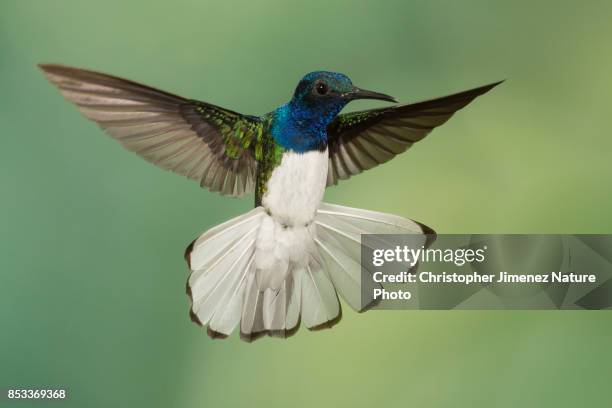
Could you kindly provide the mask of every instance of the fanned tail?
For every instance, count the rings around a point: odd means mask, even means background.
[[[337,293],[355,310],[363,311],[372,304],[363,305],[361,299],[361,234],[417,234],[416,239],[424,245],[435,236],[433,230],[417,222],[393,215],[330,204],[322,202],[311,226],[296,227],[295,236],[286,238],[295,232],[285,226],[279,226],[261,206],[205,232],[187,248],[186,257],[191,273],[187,283],[187,291],[191,300],[190,314],[193,321],[203,326],[208,324],[208,334],[214,338],[226,338],[239,326],[242,339],[248,342],[263,336],[287,337],[293,335],[302,323],[311,330],[333,327],[341,318],[342,312]],[[294,242],[296,237],[312,242],[299,244],[306,253],[283,258],[287,242]],[[259,267],[262,254],[279,258],[264,270]],[[262,230],[262,225],[271,222],[278,227],[270,229],[268,224]]]

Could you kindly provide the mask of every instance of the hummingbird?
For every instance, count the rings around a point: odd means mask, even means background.
[[[126,148],[154,164],[197,181],[202,187],[232,198],[254,193],[254,209],[204,232],[186,248],[185,257],[190,270],[186,288],[190,301],[189,313],[192,321],[206,328],[211,338],[226,338],[239,326],[242,340],[251,341],[266,335],[285,338],[294,334],[302,324],[313,330],[333,327],[342,317],[339,295],[353,310],[364,311],[373,305],[362,301],[360,253],[362,234],[414,234],[425,242],[436,234],[434,230],[418,222],[394,215],[325,203],[323,197],[326,188],[385,162],[408,149],[476,98],[498,85],[501,81],[443,97],[415,103],[400,104],[390,95],[358,88],[345,74],[323,71],[310,72],[300,80],[289,102],[261,116],[246,115],[209,103],[180,96],[111,75],[56,64],[40,64],[40,68],[66,99]],[[340,114],[347,104],[358,99],[371,99],[394,103],[386,107]]]

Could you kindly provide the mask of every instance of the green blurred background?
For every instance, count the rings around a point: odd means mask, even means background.
[[[201,232],[250,208],[251,202],[220,197],[179,176],[162,171],[127,152],[66,103],[35,67],[37,62],[56,62],[103,71],[248,113],[265,113],[288,99],[302,74],[320,68],[347,73],[359,86],[392,94],[403,102],[444,95],[504,78],[508,81],[474,103],[403,156],[327,191],[326,201],[393,213],[417,219],[444,233],[612,233],[612,199],[609,131],[612,55],[610,51],[612,3],[608,1],[305,1],[164,1],[2,0],[0,7],[0,226],[0,388],[65,386],[71,399],[56,406],[86,407],[375,406],[461,407],[610,406],[607,390],[612,372],[612,315],[608,312],[474,312],[376,311],[359,315],[345,308],[344,320],[332,330],[314,333],[303,329],[290,340],[264,339],[250,345],[237,340],[213,341],[187,318],[188,302],[183,290],[188,271],[181,255],[186,245]],[[359,102],[350,109],[382,105]]]

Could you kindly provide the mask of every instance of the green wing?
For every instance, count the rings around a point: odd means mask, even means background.
[[[436,127],[446,122],[454,113],[468,104],[478,96],[485,93],[501,82],[492,84],[440,98],[412,104],[407,104],[338,115],[328,128],[329,167],[327,185],[335,185],[339,181],[386,162],[409,148],[416,142],[422,139]]]
[[[254,191],[257,165],[254,155],[257,143],[261,140],[262,126],[260,118],[244,115],[207,103],[188,99],[123,79],[95,72],[57,65],[40,65],[50,81],[59,87],[60,91],[69,101],[73,102],[86,117],[96,122],[111,136],[129,150],[138,154],[146,160],[166,169],[186,176],[199,182],[201,186],[225,195],[240,196]]]

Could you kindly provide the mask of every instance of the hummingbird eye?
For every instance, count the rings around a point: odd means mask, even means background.
[[[319,82],[315,85],[315,89],[318,95],[325,95],[327,94],[329,89],[327,84],[323,82]]]

